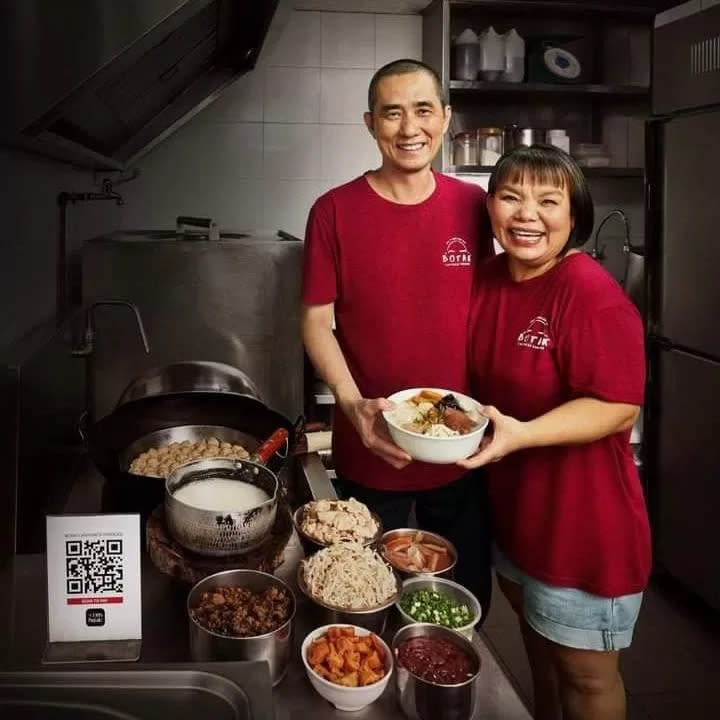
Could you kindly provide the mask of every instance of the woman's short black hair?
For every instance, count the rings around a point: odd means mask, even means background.
[[[584,174],[573,158],[561,149],[550,145],[537,144],[530,146],[518,146],[505,152],[495,165],[489,181],[488,194],[493,196],[498,188],[506,183],[520,183],[526,178],[531,182],[545,183],[567,188],[570,202],[570,210],[574,223],[568,242],[561,252],[584,245],[591,236],[594,222],[594,208],[592,198]]]

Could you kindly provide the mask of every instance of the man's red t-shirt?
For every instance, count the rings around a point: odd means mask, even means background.
[[[444,387],[464,393],[467,389],[467,323],[475,263],[491,253],[491,237],[485,206],[485,193],[481,188],[435,172],[436,187],[431,196],[419,204],[403,205],[384,199],[373,190],[364,175],[318,198],[309,215],[305,241],[303,302],[308,305],[334,304],[337,339],[362,396],[368,398],[385,397],[400,389],[423,386]],[[447,484],[462,474],[462,468],[414,462],[399,471],[363,447],[360,437],[338,407],[333,424],[333,461],[339,473],[354,482],[371,488],[394,490],[422,490]]]
[[[480,402],[497,407],[500,412],[523,421],[531,420],[570,400],[583,397],[639,405],[643,402],[645,367],[642,324],[638,312],[612,277],[593,260],[581,253],[569,255],[543,275],[520,283],[512,280],[503,254],[480,269],[470,317],[470,369],[473,394]],[[499,546],[512,562],[531,577],[555,586],[572,587],[610,598],[643,590],[647,582],[651,564],[650,533],[644,497],[630,447],[628,430],[587,444],[533,448],[517,452],[488,466],[494,529]]]

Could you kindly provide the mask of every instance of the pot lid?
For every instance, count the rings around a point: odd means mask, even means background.
[[[261,394],[254,382],[243,371],[229,364],[210,361],[184,361],[151,369],[134,379],[124,390],[117,404],[118,407],[132,401],[148,397],[193,393],[221,393],[252,398],[264,404]]]

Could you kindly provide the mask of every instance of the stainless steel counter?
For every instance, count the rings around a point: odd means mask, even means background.
[[[44,555],[18,555],[0,571],[0,668],[9,667],[39,668],[47,636],[46,572]],[[188,587],[158,572],[146,554],[142,555],[142,601],[143,635],[141,657],[139,663],[124,663],[129,671],[162,664],[189,662],[188,623],[185,608]],[[298,606],[295,627],[295,650],[286,677],[272,692],[276,720],[311,718],[318,720],[336,720],[349,717],[365,720],[390,720],[404,717],[396,701],[394,682],[390,682],[384,694],[366,709],[350,714],[339,711],[317,694],[308,681],[298,653],[302,640],[313,627],[311,607],[297,591]],[[477,633],[474,639],[482,656],[480,679],[479,705],[474,720],[532,720],[530,715],[502,669]],[[302,458],[302,494],[312,497],[328,497],[334,492],[319,458],[313,454]],[[297,537],[294,533],[285,551],[284,562],[276,572],[296,591],[295,570],[303,553]],[[95,663],[81,668],[104,670],[109,665]],[[43,666],[48,670],[75,669],[79,666]],[[384,637],[389,642],[392,637],[392,621]],[[260,720],[272,720],[263,716]]]
[[[0,585],[3,589],[0,611],[3,623],[0,627],[0,665],[31,667],[39,666],[46,639],[45,563],[42,555],[19,555],[0,575]],[[137,663],[128,663],[126,668],[137,670],[148,664],[188,662],[189,658],[187,623],[184,606],[187,588],[163,575],[144,556],[143,561],[143,640],[141,660]],[[295,637],[296,650],[285,678],[273,692],[276,720],[312,717],[316,720],[335,720],[348,717],[346,713],[338,711],[318,695],[307,680],[298,649],[302,640],[312,627],[307,604],[299,597]],[[475,720],[530,720],[530,716],[503,671],[480,637],[476,635],[475,640],[482,654],[480,701]],[[353,718],[380,720],[402,717],[392,681],[379,700],[364,710],[353,714]],[[277,573],[294,586],[294,569],[303,553],[294,535],[287,549],[285,561]],[[93,669],[105,669],[106,665],[96,664]],[[61,666],[44,666],[56,671]]]

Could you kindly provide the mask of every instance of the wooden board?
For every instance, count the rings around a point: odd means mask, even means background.
[[[185,549],[170,536],[165,523],[163,506],[158,506],[149,516],[146,527],[146,540],[148,553],[153,563],[160,571],[185,583],[193,584],[214,573],[230,569],[253,569],[271,573],[282,563],[285,548],[292,533],[292,522],[288,505],[280,502],[277,509],[276,520],[265,542],[258,548],[248,553],[225,557],[202,556]]]

